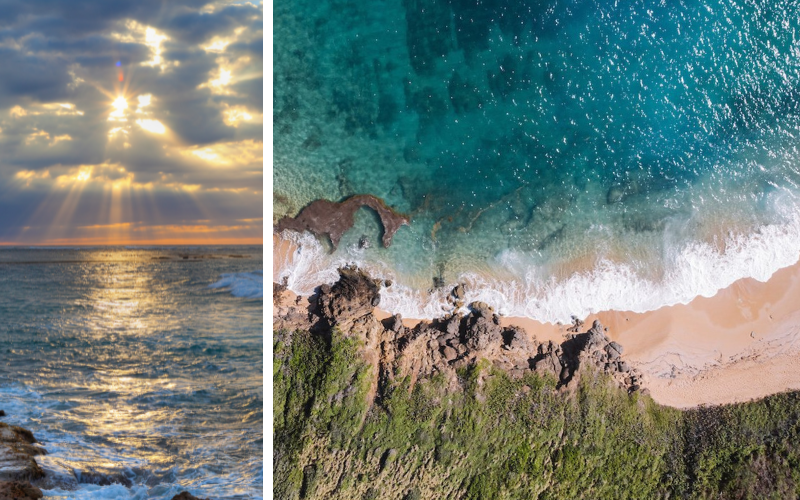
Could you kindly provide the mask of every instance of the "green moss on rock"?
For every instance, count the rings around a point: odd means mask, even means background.
[[[274,391],[274,491],[276,498],[443,498],[488,499],[799,498],[800,489],[800,397],[797,393],[780,394],[752,403],[683,411],[661,406],[645,395],[629,394],[611,384],[605,375],[586,368],[572,392],[556,392],[556,380],[529,373],[517,380],[483,362],[458,370],[456,389],[441,374],[411,383],[407,377],[399,377],[379,394],[375,405],[369,399],[373,368],[365,361],[359,341],[334,331],[329,338],[302,331],[276,333]]]

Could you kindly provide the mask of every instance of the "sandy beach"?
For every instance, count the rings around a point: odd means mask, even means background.
[[[800,364],[795,363],[800,356],[800,262],[775,273],[766,283],[749,278],[739,280],[710,298],[698,297],[689,303],[665,307],[646,313],[607,311],[583,319],[588,326],[597,318],[607,327],[609,336],[624,346],[626,359],[641,371],[653,398],[661,404],[681,408],[746,401],[791,389],[800,389]],[[503,326],[517,325],[534,334],[538,340],[562,341],[570,325],[556,325],[518,317],[502,317]],[[290,242],[273,235],[274,263],[287,262],[295,248]],[[376,308],[375,314],[380,318],[389,317],[391,312]],[[414,326],[419,320],[404,317],[405,326]]]

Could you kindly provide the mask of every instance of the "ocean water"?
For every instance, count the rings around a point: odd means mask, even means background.
[[[644,311],[709,295],[744,276],[763,280],[800,257],[800,63],[800,4],[793,2],[728,0],[657,2],[648,1],[386,0],[379,2],[288,0],[274,9],[274,216],[293,215],[315,198],[340,199],[357,193],[372,193],[413,218],[410,227],[400,228],[390,249],[380,248],[378,218],[365,208],[338,249],[305,236],[285,235],[300,245],[300,251],[274,268],[273,279],[287,279],[293,290],[306,293],[321,279],[331,281],[336,265],[355,262],[398,284],[384,294],[384,307],[407,316],[432,317],[447,309],[443,297],[454,283],[468,283],[467,299],[491,302],[503,313],[556,322],[606,309]],[[362,251],[356,243],[365,234],[374,244]],[[435,289],[434,278],[447,287]]]
[[[56,488],[43,490],[47,499],[168,499],[184,489],[202,498],[227,499],[263,498],[263,247],[220,247],[41,249],[16,248],[0,249],[0,407],[8,414],[1,421],[29,428],[49,453],[38,462],[59,474],[70,470],[85,479],[95,472],[110,478],[125,476],[132,486],[81,484],[74,492]]]

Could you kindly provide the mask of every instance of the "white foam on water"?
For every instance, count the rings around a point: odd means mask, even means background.
[[[60,500],[141,500],[149,498],[153,498],[148,492],[147,487],[141,486],[134,486],[130,489],[120,484],[115,484],[104,486],[85,484],[81,484],[77,490],[71,491],[66,491],[59,488],[48,490],[42,490],[45,499]]]
[[[233,273],[223,273],[221,279],[209,286],[209,288],[227,288],[233,296],[254,299],[257,298],[263,298],[263,269],[258,271]]]
[[[333,284],[338,278],[337,268],[347,264],[359,265],[376,278],[391,279],[395,284],[382,290],[380,308],[409,318],[432,319],[453,310],[446,297],[456,283],[466,283],[466,303],[482,301],[492,305],[501,315],[530,318],[547,323],[570,322],[572,316],[583,318],[591,314],[609,310],[645,312],[676,304],[685,304],[699,296],[710,297],[743,277],[765,282],[778,270],[796,263],[800,255],[800,211],[790,193],[780,190],[771,197],[772,209],[782,222],[757,227],[748,234],[732,234],[717,244],[696,241],[672,244],[662,257],[663,274],[659,279],[645,278],[630,264],[601,259],[591,271],[573,274],[561,281],[548,276],[521,253],[507,249],[493,262],[499,276],[514,276],[510,279],[464,271],[455,282],[432,292],[416,289],[398,281],[396,274],[384,263],[360,262],[351,254],[344,256],[328,254],[313,235],[284,233],[282,237],[291,240],[298,248],[291,254],[274,263],[273,280],[278,281],[285,279],[289,289],[298,294],[308,295],[322,283]]]

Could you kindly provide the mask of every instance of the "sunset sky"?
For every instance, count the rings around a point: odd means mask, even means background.
[[[43,1],[34,3],[19,0],[0,2],[0,244],[47,244],[262,243],[263,230],[263,110],[263,5],[246,2],[166,1]]]

